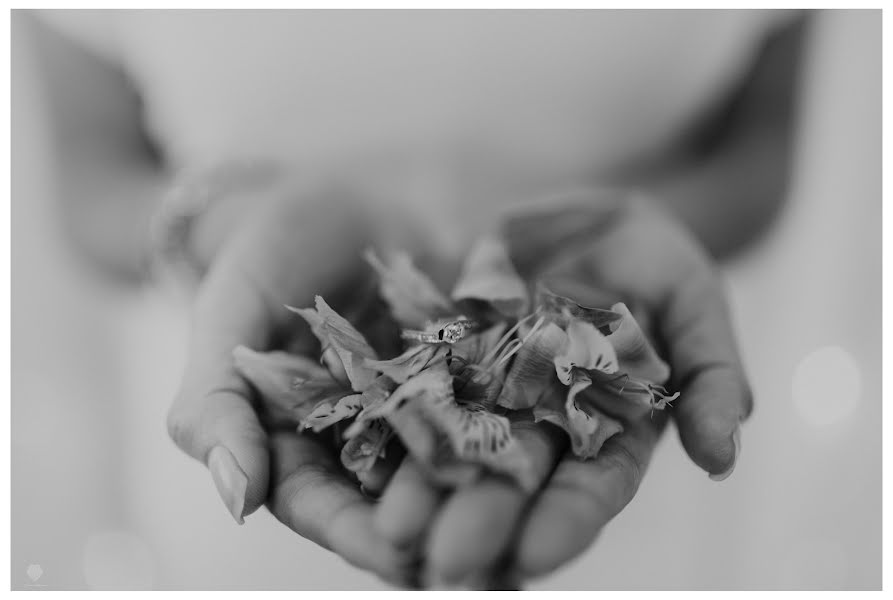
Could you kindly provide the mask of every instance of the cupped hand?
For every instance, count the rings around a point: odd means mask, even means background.
[[[607,291],[611,301],[624,300],[648,329],[673,371],[669,388],[682,392],[668,413],[675,420],[683,446],[694,463],[716,480],[730,475],[740,451],[739,423],[751,412],[752,400],[736,347],[720,277],[711,259],[683,228],[650,204],[622,200],[604,205],[544,211],[516,222],[508,236],[515,261],[524,276],[544,276],[553,281]],[[518,581],[547,574],[583,552],[608,522],[624,508],[635,495],[668,415],[658,412],[624,423],[624,432],[608,440],[595,460],[582,461],[569,452],[565,434],[545,423],[515,423],[515,434],[534,460],[541,484],[538,494],[526,495],[508,479],[494,475],[450,494],[427,485],[411,461],[404,461],[385,491],[375,514],[378,530],[396,547],[424,544],[425,580],[432,587],[470,587],[518,585]],[[604,305],[605,296],[589,305]],[[590,226],[597,221],[597,234]]]
[[[406,555],[394,549],[373,525],[373,506],[341,467],[337,451],[325,438],[295,432],[294,424],[280,428],[265,418],[246,381],[233,369],[232,350],[240,344],[258,350],[285,349],[294,352],[313,345],[313,337],[284,306],[312,304],[314,294],[324,294],[335,303],[354,293],[367,270],[361,262],[361,251],[367,242],[368,225],[347,193],[332,190],[304,198],[280,190],[273,199],[243,198],[240,216],[218,249],[199,290],[193,309],[193,327],[187,365],[180,390],[168,416],[168,431],[179,447],[208,467],[219,494],[237,523],[266,503],[275,516],[299,534],[335,552],[353,564],[388,578],[400,577],[406,567]]]

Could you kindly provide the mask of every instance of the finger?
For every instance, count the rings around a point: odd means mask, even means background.
[[[541,576],[555,569],[578,555],[591,544],[601,529],[626,506],[636,493],[665,418],[656,416],[655,421],[645,420],[608,440],[594,460],[583,461],[568,453],[555,470],[546,487],[535,500],[519,533],[511,569],[514,576],[521,579]]]
[[[721,282],[716,274],[705,270],[702,275],[676,291],[660,319],[663,338],[668,341],[668,355],[674,370],[673,380],[682,393],[673,410],[682,443],[692,460],[709,473],[712,479],[725,479],[733,470],[740,452],[740,423],[752,412],[752,395],[739,359]]]
[[[393,545],[400,548],[417,548],[437,510],[442,500],[443,491],[430,483],[426,478],[420,466],[411,458],[406,457],[399,466],[385,489],[376,509],[375,520],[376,529]]]
[[[235,520],[241,524],[244,517],[263,504],[268,488],[268,455],[265,433],[249,400],[251,392],[244,380],[234,370],[231,363],[231,349],[242,343],[252,347],[265,347],[269,333],[269,322],[266,305],[251,286],[238,284],[238,273],[216,270],[211,273],[197,303],[191,355],[182,387],[168,415],[168,429],[172,438],[182,450],[208,466],[219,494]]]
[[[373,504],[363,496],[358,487],[343,474],[330,450],[318,440],[308,435],[279,431],[271,436],[273,485],[269,504],[271,512],[282,522],[300,535],[336,553],[358,568],[370,570],[391,581],[401,581],[413,566],[411,556],[394,548],[375,528]]]
[[[168,429],[175,442],[186,452],[208,466],[218,491],[237,522],[263,504],[268,490],[269,461],[265,435],[251,404],[251,390],[234,369],[230,353],[237,345],[265,351],[297,322],[282,306],[288,303],[309,304],[314,294],[330,289],[332,280],[355,272],[358,261],[354,245],[343,240],[357,240],[358,236],[346,234],[357,229],[342,202],[335,200],[327,205],[331,210],[304,207],[286,198],[252,222],[246,223],[240,234],[229,242],[205,277],[195,304],[193,329],[187,366],[181,388],[168,416]],[[300,232],[293,229],[300,224]]]
[[[432,527],[427,546],[427,568],[429,580],[438,584],[480,580],[494,568],[510,547],[517,524],[521,518],[530,495],[510,480],[502,476],[488,475],[475,484],[458,490],[447,500]],[[541,483],[547,479],[567,444],[566,437],[562,431],[547,424],[531,423],[513,423],[513,433],[524,452],[531,458],[536,480]]]
[[[672,370],[672,380],[682,394],[674,410],[683,445],[694,462],[714,476],[728,475],[735,462],[738,424],[751,412],[752,400],[740,362],[724,296],[722,282],[707,254],[683,228],[653,208],[641,203],[631,203],[630,208],[614,221],[611,228],[593,241],[585,259],[572,258],[552,266],[552,274],[590,282],[642,303],[644,308],[655,315],[658,336],[665,347]]]

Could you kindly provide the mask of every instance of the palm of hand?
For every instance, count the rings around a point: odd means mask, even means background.
[[[425,483],[410,464],[401,467],[376,510],[379,528],[394,545],[405,546],[417,537],[425,540],[426,584],[437,586],[496,586],[517,584],[517,580],[546,574],[581,553],[601,530],[634,496],[666,420],[663,412],[626,422],[624,434],[609,439],[596,459],[582,462],[567,450],[565,437],[547,424],[517,423],[514,432],[534,460],[543,486],[532,498],[502,477],[490,476],[445,498]],[[685,232],[652,208],[638,206],[628,210],[606,209],[600,234],[575,244],[566,219],[536,217],[533,230],[522,225],[509,239],[523,240],[515,258],[523,273],[603,288],[641,310],[642,321],[654,324],[654,337],[663,343],[674,371],[674,385],[684,396],[673,411],[686,449],[697,464],[715,476],[724,477],[735,464],[738,424],[750,411],[750,398],[737,356],[720,284],[708,258]]]

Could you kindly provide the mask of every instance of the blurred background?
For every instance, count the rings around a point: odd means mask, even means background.
[[[735,319],[758,406],[742,432],[743,452],[732,478],[714,483],[687,459],[673,431],[663,439],[637,496],[585,555],[531,587],[539,589],[879,589],[881,582],[881,30],[879,11],[841,11],[815,14],[804,57],[793,169],[788,201],[765,238],[724,266]],[[59,229],[55,183],[46,170],[51,143],[46,124],[31,107],[47,100],[38,96],[34,63],[18,17],[13,19],[12,298],[12,586],[57,588],[378,589],[385,585],[292,533],[262,510],[237,527],[220,501],[204,468],[180,453],[166,435],[164,417],[183,365],[188,315],[179,301],[157,288],[126,289],[108,284],[74,258]]]

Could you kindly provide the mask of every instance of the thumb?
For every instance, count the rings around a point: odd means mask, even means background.
[[[268,487],[269,458],[266,435],[248,399],[249,390],[232,374],[221,374],[219,387],[208,388],[204,393],[183,390],[168,415],[168,431],[175,442],[181,449],[207,466],[220,496],[235,520],[241,525],[245,517],[261,506],[266,499]]]
[[[265,305],[249,285],[237,285],[238,272],[229,271],[220,275],[212,270],[198,300],[196,307],[196,319],[189,359],[182,386],[168,415],[167,425],[171,437],[182,450],[207,466],[220,496],[235,520],[241,524],[244,517],[263,505],[267,495],[269,480],[269,456],[266,434],[251,403],[251,389],[233,368],[231,349],[240,344],[263,348],[267,342],[270,321],[265,314]]]
[[[170,435],[182,450],[207,465],[222,499],[238,523],[264,503],[269,491],[270,455],[267,436],[251,402],[253,391],[235,369],[231,351],[239,345],[263,351],[294,334],[286,304],[302,305],[340,281],[353,281],[358,266],[364,220],[355,214],[349,197],[334,192],[319,195],[314,202],[295,202],[287,194],[266,205],[223,248],[205,277],[195,304],[191,347],[183,384],[167,418]]]

